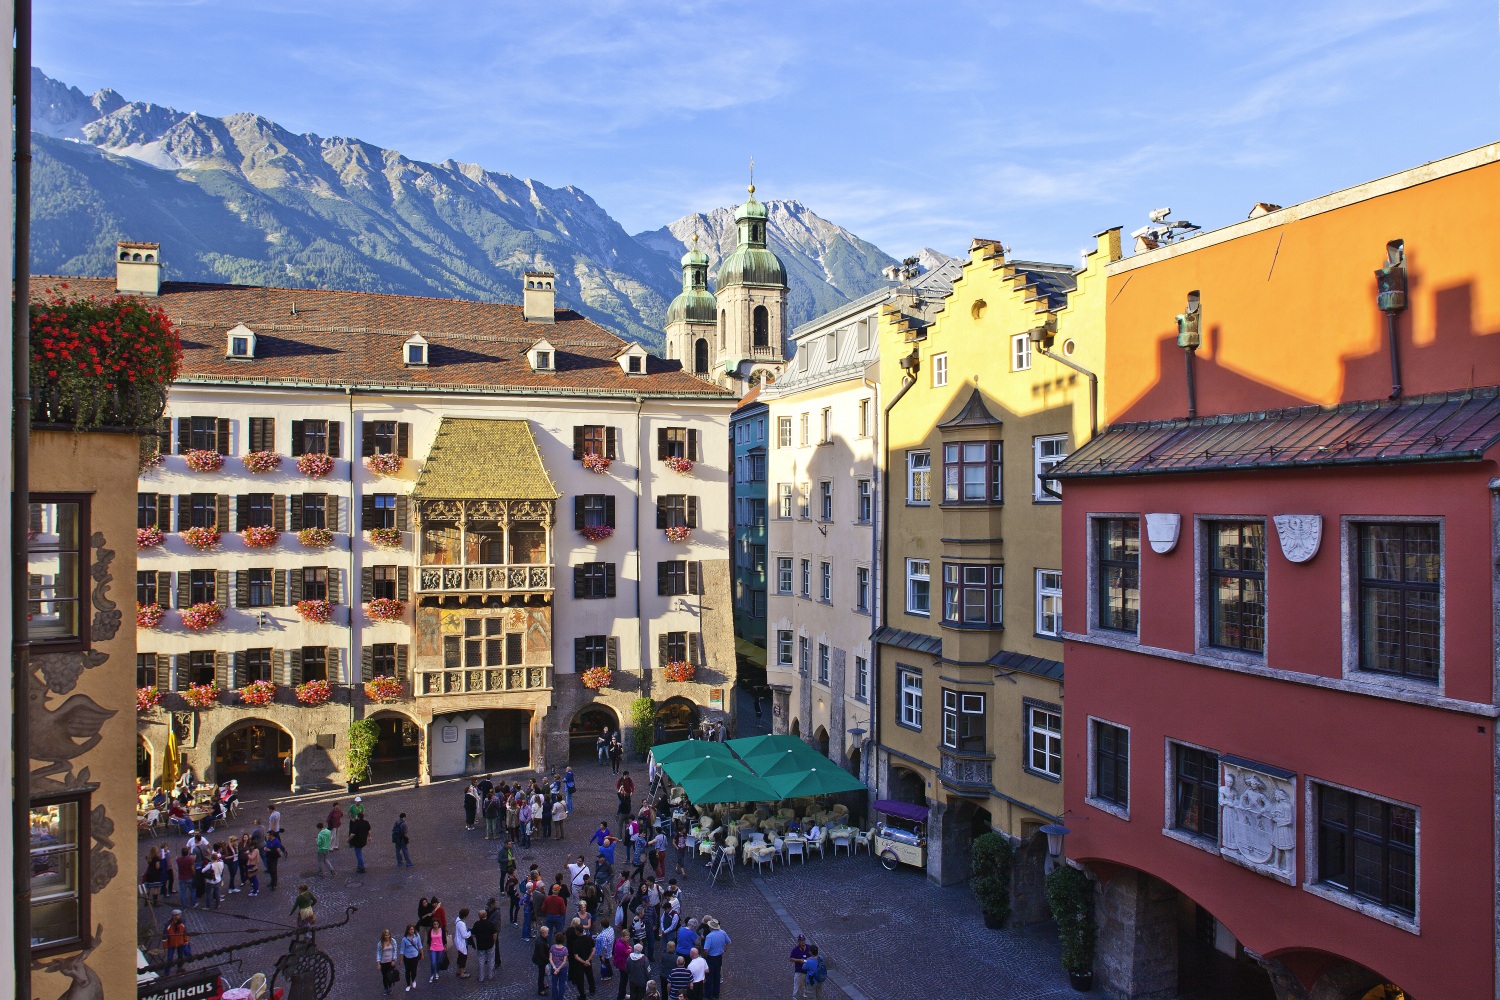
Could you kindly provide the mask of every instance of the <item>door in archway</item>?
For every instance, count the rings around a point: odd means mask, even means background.
[[[290,788],[291,782],[289,765],[293,747],[290,735],[278,727],[264,723],[252,723],[226,731],[214,743],[214,779],[221,783],[234,779],[241,783],[265,787]]]
[[[483,712],[485,718],[482,771],[498,771],[528,767],[531,762],[530,743],[531,713],[523,710],[509,709],[496,709]]]
[[[698,724],[698,711],[695,705],[684,698],[674,697],[663,703],[657,710],[658,742],[663,743],[677,742],[687,738],[690,732],[694,732]]]
[[[606,729],[612,734],[619,733],[619,721],[615,712],[606,706],[596,704],[585,706],[575,715],[569,727],[570,760],[597,760],[597,739]]]
[[[419,768],[421,729],[409,720],[399,715],[385,715],[372,718],[380,726],[371,768],[375,781],[400,780],[416,776]]]

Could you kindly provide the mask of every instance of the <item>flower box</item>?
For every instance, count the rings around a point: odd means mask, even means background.
[[[298,684],[295,688],[295,696],[300,703],[312,706],[322,705],[330,699],[333,693],[331,685],[326,680],[315,680]]]
[[[206,602],[194,605],[180,614],[183,625],[191,631],[200,632],[210,630],[218,624],[223,618],[223,610],[217,603]]]
[[[363,685],[367,701],[379,703],[390,703],[399,699],[403,693],[404,685],[400,679],[381,675],[372,678]]]
[[[368,533],[370,541],[374,544],[385,547],[398,547],[402,545],[402,533],[399,528],[389,527],[369,529]]]
[[[665,460],[666,466],[673,471],[681,475],[686,475],[690,474],[694,466],[693,462],[687,458],[682,456],[672,456]]]
[[[240,700],[243,704],[260,707],[273,703],[277,688],[273,682],[265,680],[257,680],[247,684],[238,691]]]
[[[327,528],[304,528],[298,531],[298,541],[304,546],[310,548],[326,548],[333,544],[335,534]]]
[[[400,471],[404,461],[401,456],[387,453],[380,453],[365,458],[365,466],[378,475],[385,476],[394,475]]]
[[[216,683],[208,684],[192,684],[185,690],[181,692],[184,699],[192,708],[203,709],[211,707],[218,703],[221,692]]]
[[[144,474],[150,470],[161,468],[164,464],[164,456],[158,451],[154,451],[147,454],[143,454],[139,461],[139,469],[140,473]]]
[[[156,526],[137,529],[137,542],[138,550],[145,550],[159,546],[164,540],[164,534],[160,528]]]
[[[379,622],[399,621],[403,617],[405,609],[405,603],[399,600],[390,598],[376,598],[367,603],[365,607],[367,615],[373,620]]]
[[[145,629],[156,629],[161,625],[165,617],[165,609],[158,602],[144,605],[137,604],[137,627]]]
[[[274,528],[266,526],[252,526],[243,530],[242,535],[247,548],[269,548],[275,546],[279,539],[281,533]]]
[[[675,526],[664,529],[666,538],[675,543],[681,543],[686,541],[690,537],[691,529],[686,526]]]
[[[181,532],[182,539],[191,547],[201,552],[205,552],[217,547],[221,540],[221,532],[216,528],[191,527]]]
[[[225,456],[215,451],[200,449],[194,449],[184,453],[185,464],[192,471],[203,473],[210,473],[219,471],[223,467]]]
[[[159,707],[163,700],[163,693],[155,686],[143,687],[137,689],[137,713],[147,713]]]
[[[582,683],[587,689],[598,690],[609,686],[612,680],[612,671],[607,667],[595,667],[585,670],[581,676]]]
[[[333,605],[329,601],[321,599],[309,599],[296,602],[294,606],[297,613],[307,622],[321,624],[329,623],[333,614]]]
[[[579,531],[583,536],[591,541],[597,542],[605,540],[613,536],[614,530],[613,526],[605,525],[586,525]]]
[[[334,467],[334,459],[326,453],[309,453],[298,457],[296,464],[298,469],[301,474],[310,478],[321,478],[330,474]]]
[[[670,661],[665,666],[664,673],[667,680],[677,682],[685,682],[693,680],[695,673],[695,667],[692,663],[685,661]]]
[[[251,473],[258,474],[265,474],[278,470],[284,456],[274,451],[258,451],[248,453],[242,457],[242,462]]]
[[[606,457],[593,453],[588,453],[583,456],[581,462],[584,468],[597,474],[603,474],[607,473],[611,465],[612,460]]]

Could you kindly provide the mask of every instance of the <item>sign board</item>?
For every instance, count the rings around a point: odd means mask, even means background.
[[[219,977],[217,969],[207,969],[168,979],[160,979],[138,985],[138,1000],[205,1000],[219,995]]]
[[[709,704],[711,709],[723,710],[724,692],[722,688],[711,688],[709,695]]]
[[[441,733],[441,740],[445,743],[454,743],[458,742],[458,726],[443,726]]]

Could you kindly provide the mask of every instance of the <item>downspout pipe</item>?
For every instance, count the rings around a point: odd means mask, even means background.
[[[362,670],[362,662],[357,661],[357,651],[361,648],[357,638],[362,631],[355,609],[359,599],[355,589],[360,585],[360,578],[356,571],[355,539],[360,529],[356,521],[360,510],[356,500],[355,468],[358,463],[355,458],[356,449],[362,450],[362,427],[355,421],[355,389],[346,386],[349,433],[348,512],[346,525],[348,536],[346,594],[350,617],[346,662],[350,725],[356,720],[356,671]],[[346,783],[358,784],[364,776],[355,777],[346,773]]]
[[[31,166],[31,101],[32,25],[30,0],[16,0],[14,11],[15,46],[13,59],[14,125],[14,179],[13,372],[13,488],[10,525],[11,537],[13,732],[12,876],[14,884],[13,939],[16,998],[32,998],[30,946],[31,942],[30,839],[30,690],[32,677],[27,608],[27,564],[29,515],[30,357],[29,328],[30,311],[29,272]]]
[[[1196,348],[1189,347],[1184,350],[1187,398],[1187,419],[1193,419],[1197,417],[1196,398],[1195,369],[1195,362]]]
[[[901,388],[882,409],[879,449],[881,465],[886,471],[881,480],[880,508],[877,512],[876,530],[880,555],[876,563],[876,572],[880,574],[877,590],[878,614],[872,618],[871,647],[873,670],[872,687],[879,688],[881,657],[876,636],[887,618],[890,538],[887,512],[890,504],[890,439],[889,428],[891,412],[915,384],[920,362],[918,350],[914,347],[912,352],[900,361],[904,371]],[[879,747],[879,717],[875,709],[877,701],[873,698],[870,716],[872,746]],[[872,773],[879,775],[872,764]]]
[[[1067,358],[1050,350],[1045,339],[1034,335],[1039,331],[1032,331],[1033,339],[1039,353],[1048,358],[1058,362],[1086,377],[1089,383],[1090,433],[1090,440],[1098,434],[1098,376]],[[1037,329],[1045,332],[1045,327]]]

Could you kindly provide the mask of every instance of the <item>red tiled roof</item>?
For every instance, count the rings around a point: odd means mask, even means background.
[[[155,301],[179,329],[184,350],[182,381],[371,386],[396,389],[500,390],[732,397],[729,392],[682,370],[680,363],[649,356],[646,375],[626,375],[615,360],[628,342],[572,311],[557,311],[554,325],[526,323],[520,305],[371,293],[164,281]],[[113,278],[34,276],[31,284],[34,300],[59,291],[65,295],[112,296],[117,288]],[[242,323],[256,333],[256,357],[250,361],[225,358],[226,332]],[[416,332],[429,343],[429,365],[410,367],[402,365],[402,344]],[[525,352],[542,338],[554,345],[556,371],[533,372]]]

